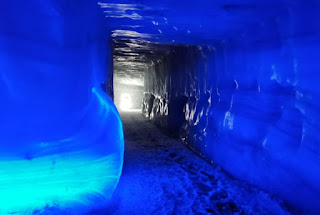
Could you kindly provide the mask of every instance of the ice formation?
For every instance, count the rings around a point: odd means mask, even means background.
[[[96,2],[90,1],[35,1],[18,1],[2,2],[0,8],[0,96],[1,100],[0,111],[0,214],[47,214],[51,211],[60,210],[55,214],[62,214],[65,209],[71,214],[79,214],[99,205],[110,198],[118,182],[122,170],[123,152],[123,136],[122,125],[117,111],[112,101],[101,86],[110,71],[108,70],[111,60],[111,50],[107,48],[109,44],[103,29],[104,17]]]
[[[319,1],[305,1],[299,0],[287,1],[277,0],[265,1],[243,0],[217,1],[164,1],[142,2],[132,0],[120,5],[114,5],[112,0],[100,5],[105,9],[110,21],[117,20],[120,26],[111,26],[117,39],[114,44],[115,50],[115,58],[114,65],[122,66],[124,71],[129,67],[139,71],[144,67],[145,95],[143,106],[143,113],[163,129],[177,136],[198,153],[210,161],[219,165],[234,176],[247,181],[279,196],[291,204],[303,210],[316,214],[320,213],[318,201],[320,197],[320,159],[320,140],[317,131],[319,127],[319,66],[318,62],[320,38],[320,23],[317,14],[320,10]],[[135,14],[134,18],[119,18],[126,14]]]

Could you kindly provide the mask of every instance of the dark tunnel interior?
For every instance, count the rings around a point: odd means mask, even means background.
[[[250,214],[313,215],[320,214],[320,138],[317,133],[320,128],[320,73],[319,54],[320,46],[320,2],[316,0],[214,0],[183,1],[161,0],[157,1],[137,0],[82,0],[32,0],[28,1],[0,2],[0,214],[45,215],[64,214],[68,215],[133,214]]]

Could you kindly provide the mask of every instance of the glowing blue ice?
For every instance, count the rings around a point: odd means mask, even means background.
[[[111,196],[118,182],[122,170],[123,154],[123,136],[122,125],[117,111],[112,101],[100,86],[110,74],[108,58],[111,62],[111,50],[103,27],[104,17],[96,2],[92,1],[50,1],[34,0],[27,3],[18,1],[1,3],[0,9],[0,94],[1,101],[0,110],[0,214],[30,214],[54,208],[60,211],[67,209],[70,214],[79,214],[105,203]]]

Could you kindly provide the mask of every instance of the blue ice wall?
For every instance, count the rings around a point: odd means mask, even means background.
[[[319,92],[318,82],[320,78],[318,72],[320,68],[317,62],[320,39],[318,32],[304,35],[297,35],[291,38],[283,36],[274,40],[256,41],[246,41],[232,40],[211,46],[176,46],[173,51],[155,66],[150,67],[146,75],[146,93],[143,112],[161,127],[175,135],[179,135],[182,140],[198,153],[210,161],[221,166],[227,171],[238,178],[242,179],[276,194],[291,204],[305,212],[316,214],[320,212],[319,202],[320,194],[320,146],[317,131],[320,127],[318,110]]]
[[[317,53],[318,36],[314,35],[309,37],[279,41],[275,44],[270,43],[249,45],[240,47],[226,47],[224,53],[224,73],[217,72],[217,76],[209,79],[214,80],[213,85],[218,89],[211,98],[217,98],[218,102],[212,105],[208,118],[207,147],[204,154],[236,176],[249,181],[278,194],[293,204],[308,211],[319,213],[319,207],[318,203],[320,187],[319,160],[319,138],[314,129],[319,126],[317,122],[319,117],[316,113],[318,92],[315,82],[309,79],[320,80],[316,72],[319,68],[311,53]]]
[[[111,60],[111,51],[104,26],[104,15],[95,1],[50,1],[34,0],[26,2],[19,1],[7,1],[0,3],[0,96],[1,100],[0,111],[0,214],[15,213],[24,214],[58,210],[68,209],[69,213],[79,214],[110,198],[121,174],[123,153],[123,135],[121,121],[112,101],[101,87],[110,72],[108,68]]]

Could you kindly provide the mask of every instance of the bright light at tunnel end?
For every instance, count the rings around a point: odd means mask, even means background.
[[[120,99],[120,109],[123,111],[128,111],[132,108],[132,104],[131,97],[129,94],[121,94]]]

